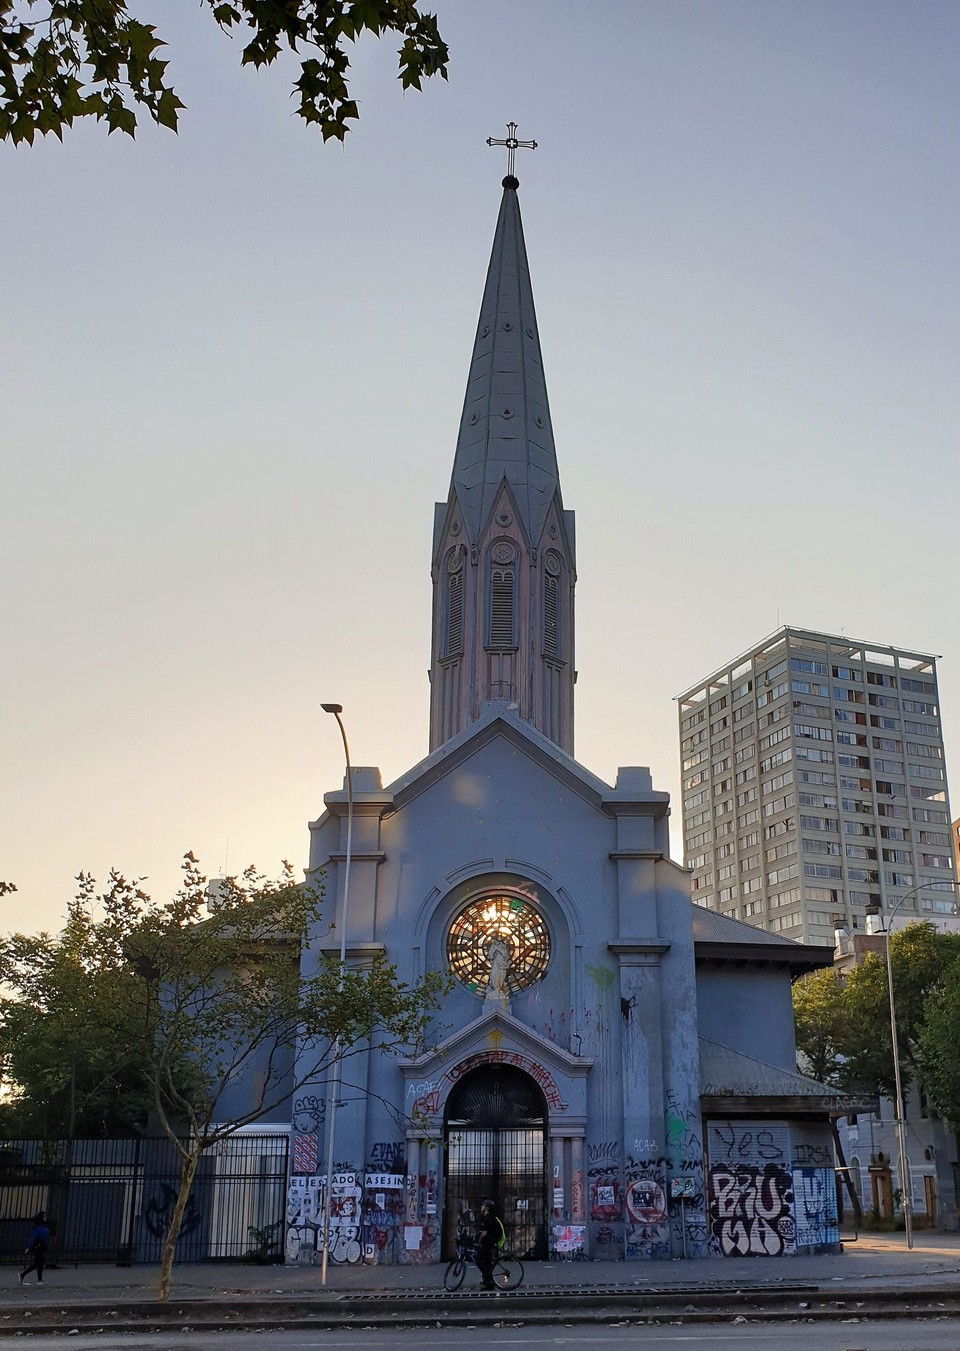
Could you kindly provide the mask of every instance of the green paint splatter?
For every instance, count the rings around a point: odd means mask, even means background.
[[[614,982],[614,972],[608,968],[601,966],[588,966],[585,968],[588,976],[603,990],[609,990],[612,986]]]

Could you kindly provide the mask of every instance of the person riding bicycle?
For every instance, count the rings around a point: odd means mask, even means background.
[[[485,1199],[482,1203],[477,1231],[476,1262],[482,1277],[482,1290],[492,1290],[496,1288],[493,1279],[493,1269],[495,1258],[503,1249],[506,1239],[505,1231],[493,1200]]]

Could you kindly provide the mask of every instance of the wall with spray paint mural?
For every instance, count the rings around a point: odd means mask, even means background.
[[[709,1164],[708,1177],[710,1248],[718,1256],[780,1256],[800,1252],[831,1251],[839,1241],[832,1142],[827,1128],[801,1127],[795,1131],[784,1121],[710,1121],[707,1130]]]

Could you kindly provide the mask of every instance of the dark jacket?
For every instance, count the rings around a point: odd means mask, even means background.
[[[35,1225],[27,1239],[26,1250],[32,1252],[38,1249],[46,1251],[49,1241],[49,1230],[46,1224],[41,1222]]]

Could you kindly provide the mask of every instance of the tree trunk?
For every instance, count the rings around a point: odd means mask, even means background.
[[[838,1162],[840,1166],[842,1179],[847,1191],[853,1213],[855,1225],[858,1230],[862,1227],[862,1207],[858,1192],[854,1186],[846,1161],[838,1126],[838,1119],[831,1116],[831,1125]]]
[[[201,1153],[201,1147],[198,1141],[191,1139],[190,1144],[191,1153],[181,1162],[180,1186],[168,1229],[164,1241],[161,1263],[159,1294],[160,1300],[166,1300],[169,1296],[175,1252],[190,1191]]]

